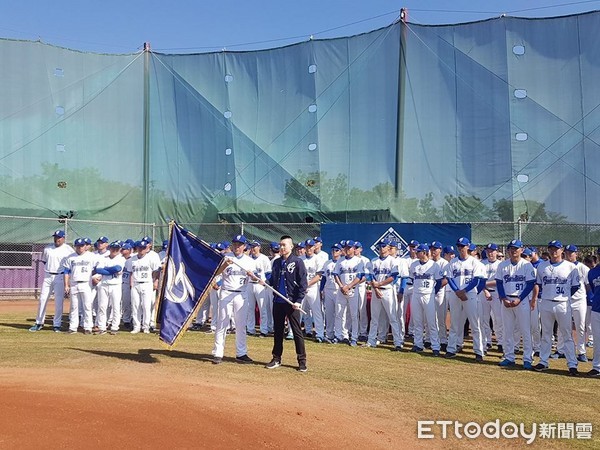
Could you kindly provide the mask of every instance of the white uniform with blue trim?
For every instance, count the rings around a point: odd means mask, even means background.
[[[79,325],[79,309],[81,304],[83,316],[83,327],[85,331],[91,332],[93,327],[92,304],[93,300],[92,296],[91,285],[92,273],[99,261],[97,255],[87,251],[85,251],[81,254],[74,253],[65,260],[64,265],[64,271],[68,274],[70,289],[70,296],[71,302],[69,331],[76,332]]]
[[[338,340],[347,340],[350,336],[344,319],[348,310],[350,312],[351,328],[351,341],[357,341],[359,328],[358,307],[358,293],[356,288],[352,288],[346,296],[341,289],[337,292],[336,301],[336,314],[334,330],[335,336]],[[350,258],[344,257],[339,259],[334,270],[334,276],[338,276],[343,285],[349,284],[358,277],[362,277],[365,271],[364,264],[360,258],[354,256]]]
[[[551,352],[554,320],[558,323],[558,328],[564,339],[564,352],[569,368],[577,368],[577,361],[572,333],[570,297],[572,287],[579,287],[579,273],[574,264],[564,260],[554,264],[549,261],[543,261],[538,267],[536,283],[541,286],[541,295],[539,303],[539,309],[542,327],[542,341],[540,351],[540,363],[548,367],[548,359]]]
[[[386,319],[385,323],[391,326],[395,348],[403,346],[403,335],[400,330],[400,325],[398,320],[397,311],[398,304],[396,295],[395,284],[395,279],[392,282],[382,287],[372,288],[371,307],[371,319],[368,340],[368,344],[373,347],[377,346],[378,338],[378,331],[380,328],[380,319],[383,314]],[[372,279],[378,282],[382,282],[391,277],[397,276],[398,272],[397,260],[388,254],[385,258],[377,257],[370,262],[370,274]]]

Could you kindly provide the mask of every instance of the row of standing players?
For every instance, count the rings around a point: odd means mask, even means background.
[[[600,280],[590,268],[592,259],[586,257],[587,265],[577,262],[578,250],[573,244],[564,248],[559,241],[550,241],[548,261],[540,259],[535,248],[526,248],[517,239],[508,244],[508,258],[502,262],[498,256],[498,245],[491,243],[486,246],[483,260],[474,257],[477,248],[464,237],[457,241],[456,248],[433,241],[429,246],[411,240],[407,257],[399,257],[396,243],[385,240],[379,244],[379,257],[371,260],[363,256],[361,242],[345,241],[332,245],[332,259],[322,249],[322,240],[318,236],[296,245],[306,272],[306,290],[302,295],[301,306],[308,314],[303,317],[306,332],[314,331],[317,342],[345,342],[353,346],[365,340],[365,347],[375,347],[386,340],[391,328],[395,351],[403,348],[406,329],[415,338],[412,351],[419,352],[429,347],[436,356],[445,350],[445,357],[452,358],[462,349],[463,328],[467,319],[471,328],[476,361],[481,361],[492,345],[491,319],[498,347],[505,354],[500,366],[515,366],[515,348],[523,341],[523,365],[525,369],[546,370],[550,357],[566,357],[570,375],[577,375],[577,363],[586,361],[586,335],[598,342],[600,303],[597,299]],[[154,325],[152,315],[162,256],[154,253],[149,236],[137,242],[109,242],[105,236],[97,240],[95,254],[88,251],[92,243],[87,239],[76,239],[75,250],[64,243],[64,233],[59,229],[54,235],[54,245],[45,249],[43,258],[46,270],[34,332],[42,328],[48,297],[54,292],[56,298],[62,298],[61,291],[72,296],[69,331],[74,334],[82,318],[84,333],[117,333],[122,316],[126,325],[131,323],[132,332],[149,332]],[[222,360],[226,330],[238,324],[236,337],[236,356],[241,362],[248,357],[245,336],[255,332],[254,308],[257,304],[260,312],[260,336],[273,332],[273,294],[264,285],[268,283],[280,244],[271,243],[271,259],[262,253],[260,244],[237,235],[238,254],[231,253],[230,243],[222,242],[213,246],[233,260],[245,255],[253,262],[246,269],[238,270],[232,265],[226,269],[196,319],[196,328],[206,322],[212,309],[211,331],[216,333],[213,352],[216,363]],[[62,302],[57,302],[53,331],[61,331]],[[591,376],[600,376],[600,357],[596,348]],[[366,285],[372,289],[370,324],[366,310]],[[551,355],[553,332],[556,323],[558,327],[557,353]],[[233,281],[235,290],[223,288],[223,279]],[[575,325],[577,347],[569,330]],[[450,330],[445,326],[448,309],[450,313]],[[533,367],[533,357],[540,355],[539,363]],[[227,300],[227,292],[235,295]]]
[[[108,237],[102,236],[94,243],[88,238],[79,238],[75,240],[72,247],[65,243],[65,234],[63,230],[56,230],[53,235],[54,243],[44,249],[42,256],[45,271],[40,295],[35,324],[28,330],[33,332],[40,331],[43,327],[49,298],[54,294],[55,302],[55,312],[53,322],[53,331],[60,332],[62,326],[63,298],[70,298],[69,325],[67,332],[74,335],[81,326],[84,334],[115,334],[119,331],[122,319],[125,328],[132,333],[150,333],[155,324],[153,315],[159,276],[166,249],[166,241],[160,254],[153,250],[151,238],[147,236],[138,241],[130,240],[109,242]],[[91,251],[92,246],[96,249]]]

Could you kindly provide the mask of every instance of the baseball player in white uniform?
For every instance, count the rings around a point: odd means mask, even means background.
[[[335,337],[334,330],[336,311],[336,299],[338,290],[338,286],[335,281],[333,272],[341,254],[342,248],[340,244],[336,243],[331,248],[332,259],[326,261],[323,267],[323,275],[325,278],[325,283],[323,289],[323,294],[325,314],[325,342],[331,343]]]
[[[600,377],[600,266],[594,266],[588,273],[588,277],[586,287],[589,292],[592,305],[590,314],[591,314],[590,322],[592,327],[593,339],[595,343],[593,351],[593,356],[592,369],[586,374],[591,377]]]
[[[307,290],[302,303],[302,309],[307,312],[310,312],[312,316],[312,322],[316,336],[315,335],[316,342],[320,343],[324,342],[324,322],[323,311],[320,296],[320,284],[323,268],[321,260],[314,255],[315,242],[312,238],[305,241],[305,255],[301,257],[305,266],[307,274]]]
[[[131,294],[131,283],[130,278],[131,274],[128,270],[126,262],[132,257],[132,245],[126,242],[121,246],[121,254],[123,257],[125,262],[121,276],[122,282],[122,317],[125,329],[131,332],[132,328]]]
[[[160,262],[157,257],[153,259],[149,254],[148,242],[144,240],[136,242],[137,254],[126,261],[126,270],[131,273],[130,281],[131,291],[132,319],[133,328],[131,332],[133,334],[139,333],[141,329],[146,334],[150,333],[153,296],[158,284],[158,275],[160,267]]]
[[[256,322],[255,311],[255,305],[258,304],[260,323],[260,337],[267,337],[269,331],[268,327],[269,317],[269,307],[272,311],[272,303],[268,302],[269,297],[267,288],[255,278],[251,278],[248,293],[249,301],[247,330],[248,334],[254,334]],[[256,262],[256,272],[253,274],[262,281],[265,282],[269,280],[271,275],[271,262],[267,256],[261,253],[261,244],[254,240],[251,245],[250,257]]]
[[[413,290],[413,281],[409,276],[406,280],[406,284],[404,288],[403,296],[404,298],[402,315],[401,319],[401,327],[407,332],[409,337],[414,337],[414,324],[410,320],[410,314],[411,316],[410,308]],[[421,244],[416,240],[410,240],[408,247],[408,254],[403,257],[406,261],[406,266],[410,269],[411,264],[418,260],[416,253],[416,248]]]
[[[485,278],[485,273],[479,273],[479,261],[469,254],[470,241],[465,237],[460,237],[457,242],[459,255],[451,260],[445,268],[444,275],[453,292],[449,294],[449,302],[451,322],[446,358],[455,358],[459,339],[463,334],[463,316],[466,315],[470,324],[473,336],[473,347],[477,362],[483,362],[483,348],[481,330],[478,312],[477,287],[481,278]]]
[[[585,286],[589,270],[587,266],[577,261],[578,251],[578,247],[572,244],[565,247],[566,260],[574,264],[578,271],[580,282],[580,287],[571,297],[570,302],[572,318],[575,329],[576,341],[576,352],[578,361],[583,362],[587,362],[586,349],[586,327],[587,305],[587,294]],[[557,350],[559,353],[563,353],[563,337],[559,332]]]
[[[367,338],[369,322],[367,311],[366,283],[366,282],[359,283],[357,287],[359,303],[359,323],[358,342],[367,342]],[[355,252],[355,256],[361,259],[365,268],[365,279],[369,274],[367,269],[370,265],[370,260],[366,257],[362,255],[363,247],[361,242],[356,241],[354,246]]]
[[[443,276],[439,265],[429,258],[429,246],[425,244],[419,244],[416,248],[417,261],[413,262],[409,268],[409,276],[413,283],[413,291],[411,301],[411,320],[413,321],[414,341],[413,352],[422,352],[424,349],[424,329],[426,324],[428,328],[428,333],[432,349],[434,356],[439,356],[440,346],[437,323],[435,296],[442,286]]]
[[[447,330],[446,321],[448,310],[448,304],[446,298],[446,289],[450,289],[446,286],[444,286],[435,294],[436,312],[436,320],[438,332],[438,339],[440,343],[440,350],[445,352],[447,348]],[[433,241],[430,245],[430,249],[431,259],[436,263],[437,263],[443,273],[444,269],[449,262],[441,256],[443,247],[442,243],[438,241]]]
[[[492,317],[494,332],[499,352],[503,352],[503,335],[502,306],[497,289],[496,277],[496,273],[498,266],[501,262],[498,258],[498,246],[494,243],[489,243],[485,250],[487,257],[484,263],[487,279],[484,293],[485,297],[485,301],[482,307],[483,312],[481,320],[488,324],[486,328],[484,325],[485,332],[488,333],[489,323],[489,318]],[[492,341],[491,336],[491,328],[488,335],[486,335],[486,342],[489,343],[488,349],[490,349]]]
[[[84,238],[79,238],[74,241],[75,251],[72,255],[66,258],[63,263],[64,279],[64,289],[66,294],[71,296],[69,329],[68,333],[72,334],[76,333],[79,326],[79,305],[82,306],[84,334],[92,334],[93,323],[91,282],[93,271],[98,263],[98,257],[87,250],[88,246]]]
[[[395,290],[394,283],[398,275],[397,259],[388,254],[392,243],[387,239],[383,239],[379,244],[379,256],[370,262],[370,268],[368,276],[373,292],[371,300],[371,318],[368,339],[366,347],[376,347],[378,343],[379,322],[383,312],[391,326],[394,342],[394,350],[399,351],[402,349],[403,341],[403,334],[401,333],[397,313],[397,308],[398,304]]]
[[[219,310],[213,352],[213,364],[220,364],[224,354],[226,331],[231,318],[235,317],[235,322],[239,325],[236,330],[236,361],[242,363],[249,363],[253,361],[247,354],[247,343],[246,328],[248,305],[248,280],[257,270],[256,261],[244,253],[245,247],[248,241],[244,235],[236,235],[232,241],[233,257],[226,258],[228,265],[222,272],[221,286],[218,306]]]
[[[95,272],[103,276],[98,286],[98,305],[97,322],[99,330],[95,333],[101,335],[107,333],[107,311],[110,305],[111,316],[108,321],[110,326],[110,333],[114,335],[118,332],[121,318],[122,280],[122,275],[126,260],[121,254],[121,244],[118,242],[114,242],[109,245],[109,257],[100,259]]]
[[[509,258],[498,265],[495,275],[497,292],[502,304],[502,321],[507,331],[504,337],[504,359],[498,364],[502,367],[510,367],[515,365],[515,355],[514,350],[515,346],[513,330],[517,327],[523,339],[523,368],[531,371],[533,352],[530,325],[530,312],[534,304],[531,294],[534,287],[536,277],[535,270],[531,263],[521,257],[523,250],[523,243],[519,240],[513,240],[506,246]]]
[[[354,256],[354,241],[350,240],[346,240],[344,250],[346,255],[338,261],[334,269],[334,278],[339,288],[336,300],[336,316],[334,329],[335,337],[334,341],[340,341],[347,342],[352,346],[357,346],[358,332],[359,328],[358,319],[358,294],[355,287],[365,279],[365,270],[363,261],[359,258]],[[351,328],[352,328],[349,342],[349,334],[346,324],[343,319],[347,311],[350,311]]]
[[[44,249],[41,260],[44,264],[44,279],[42,284],[35,324],[28,330],[32,332],[36,332],[42,329],[45,321],[46,310],[48,301],[51,295],[54,294],[55,304],[55,311],[53,321],[53,332],[61,332],[62,317],[64,297],[65,297],[63,274],[63,261],[74,252],[73,248],[65,243],[65,234],[63,230],[56,230],[53,234],[54,243]]]
[[[554,320],[558,323],[559,332],[563,334],[564,344],[564,353],[566,357],[570,375],[575,376],[579,374],[577,367],[578,363],[575,352],[575,348],[572,333],[570,297],[580,288],[579,273],[574,264],[562,259],[563,249],[562,242],[553,239],[548,245],[548,251],[550,255],[550,260],[542,262],[538,267],[536,283],[540,286],[541,291],[540,295],[539,306],[542,328],[542,340],[539,363],[533,368],[537,371],[543,371],[548,369],[548,360],[551,351]]]

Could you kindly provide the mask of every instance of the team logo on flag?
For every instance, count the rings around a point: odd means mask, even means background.
[[[169,264],[167,264],[167,275],[165,297],[168,301],[175,303],[182,303],[188,299],[193,300],[194,298],[194,287],[186,274],[185,263],[181,261],[176,272],[175,268],[175,264],[173,261],[172,257],[169,257]]]
[[[408,244],[406,240],[392,227],[390,227],[372,244],[370,248],[375,254],[379,253],[378,247],[380,242],[384,239],[387,239],[396,244],[400,243],[402,247],[399,247],[398,254],[401,258],[408,253]]]

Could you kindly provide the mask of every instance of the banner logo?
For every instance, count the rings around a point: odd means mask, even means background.
[[[391,227],[383,233],[371,246],[370,248],[375,254],[379,254],[379,250],[378,248],[379,244],[383,239],[387,239],[397,244],[399,243],[402,245],[398,249],[398,256],[402,257],[408,253],[408,244],[406,240],[392,227]]]
[[[181,262],[176,273],[175,269],[175,265],[171,257],[169,258],[166,287],[166,299],[174,303],[182,303],[189,298],[194,300],[194,287],[186,274],[185,264]]]

